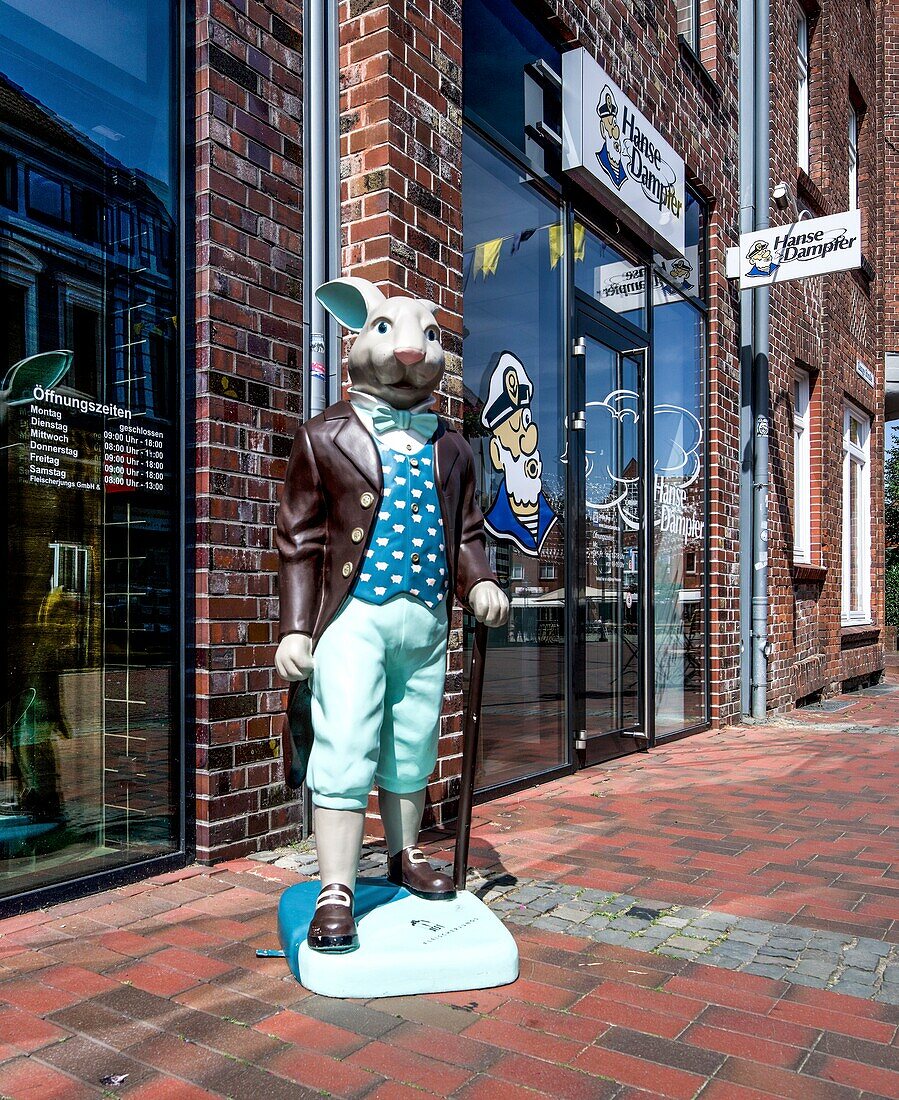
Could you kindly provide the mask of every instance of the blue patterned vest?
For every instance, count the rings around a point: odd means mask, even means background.
[[[445,598],[447,587],[446,561],[443,525],[434,477],[434,448],[430,443],[414,454],[399,453],[385,447],[376,439],[381,461],[383,480],[383,498],[364,563],[352,593],[357,598],[375,604],[383,604],[397,594],[407,593],[419,599],[429,608],[434,608]]]

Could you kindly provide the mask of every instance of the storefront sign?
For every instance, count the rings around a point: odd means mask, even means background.
[[[826,217],[799,221],[795,223],[741,235],[739,247],[727,249],[727,274],[729,278],[739,278],[741,290],[861,267],[861,236],[860,211],[856,209]]]
[[[645,308],[645,267],[624,262],[617,262],[596,267],[594,274],[594,295],[599,302],[619,313],[626,313]],[[654,255],[654,269],[652,273],[653,303],[656,307],[678,301],[683,297],[694,298],[698,296],[698,247],[694,246],[686,249],[686,255],[668,261],[658,254]],[[662,278],[663,271],[668,281]]]
[[[684,163],[671,146],[584,48],[563,54],[563,168],[666,258],[683,255],[685,242],[685,186]]]
[[[145,423],[134,423],[131,409],[36,385],[30,403],[20,423],[22,454],[28,458],[24,472],[30,484],[78,490],[117,492],[136,490],[164,492],[165,440],[161,430]]]

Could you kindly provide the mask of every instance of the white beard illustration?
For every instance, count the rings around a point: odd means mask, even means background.
[[[536,511],[542,487],[542,464],[538,450],[528,456],[513,457],[510,452],[500,445],[499,449],[502,468],[508,493],[513,503],[528,512]]]

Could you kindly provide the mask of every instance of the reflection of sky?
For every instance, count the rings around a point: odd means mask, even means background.
[[[154,188],[171,209],[175,193],[169,132],[173,104],[170,100],[172,5],[161,0],[115,0],[0,0],[0,71],[32,97],[122,163],[166,185]]]
[[[658,307],[653,313],[654,399],[657,404],[671,404],[686,409],[702,420],[702,398],[699,376],[701,357],[701,317],[697,310],[685,303],[677,302]]]
[[[535,388],[531,411],[540,433],[539,444],[544,466],[544,481],[550,490],[563,483],[563,469],[558,462],[563,450],[563,387],[561,313],[562,263],[551,269],[548,230],[542,228],[511,255],[512,239],[504,240],[496,275],[469,275],[464,298],[464,322],[467,335],[464,342],[465,385],[484,401],[494,360],[501,351],[510,351],[521,360]],[[558,210],[520,179],[520,173],[494,158],[478,140],[466,134],[464,145],[464,245],[467,267],[476,244],[557,222]]]

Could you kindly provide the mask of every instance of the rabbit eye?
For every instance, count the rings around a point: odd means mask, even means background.
[[[436,341],[438,338],[438,332],[434,329],[427,329],[427,339],[430,341]]]
[[[376,327],[377,332],[383,335],[388,333],[391,327],[390,322],[385,320],[381,320]]]

